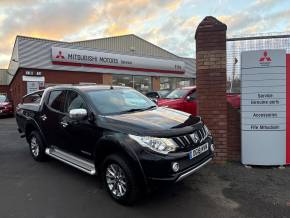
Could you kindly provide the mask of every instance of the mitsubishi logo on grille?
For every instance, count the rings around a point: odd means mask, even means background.
[[[62,56],[62,51],[59,51],[58,56],[57,54],[56,58],[61,59],[65,59],[63,55]]]
[[[198,135],[196,134],[198,133],[193,133],[191,136],[192,139],[194,143],[198,143],[199,139]]]

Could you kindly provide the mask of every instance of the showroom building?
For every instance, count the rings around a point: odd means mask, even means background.
[[[8,70],[9,79],[9,89],[15,105],[19,103],[24,95],[46,87],[63,84],[69,85],[74,84],[102,84],[126,86],[133,87],[142,93],[159,90],[171,90],[183,86],[193,85],[195,82],[195,60],[190,58],[183,58],[173,54],[133,34],[121,36],[75,42],[65,42],[20,36],[17,36],[15,42]]]
[[[0,69],[0,95],[8,95],[9,90],[8,81],[8,74],[7,69]]]

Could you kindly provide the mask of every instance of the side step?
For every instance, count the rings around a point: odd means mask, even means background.
[[[49,147],[51,148],[46,148],[45,153],[50,156],[65,163],[78,169],[82,171],[91,175],[95,175],[96,173],[95,166],[93,162],[80,157],[69,153],[62,150],[58,148],[54,147]]]

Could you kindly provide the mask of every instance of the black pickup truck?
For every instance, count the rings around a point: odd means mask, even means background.
[[[141,190],[145,190],[155,181],[162,181],[177,182],[190,175],[212,160],[214,148],[213,139],[209,130],[203,123],[200,117],[196,117],[180,111],[156,106],[152,101],[132,88],[112,86],[59,86],[36,92],[24,97],[24,103],[18,105],[16,115],[19,131],[27,140],[32,157],[37,161],[43,161],[49,156],[59,160],[91,175],[99,174],[112,198],[120,203],[127,204],[133,203],[137,198]],[[30,102],[25,102],[26,98],[30,98]]]

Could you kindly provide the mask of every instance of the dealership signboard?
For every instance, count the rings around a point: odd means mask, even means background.
[[[286,140],[287,122],[287,110],[286,106],[288,98],[286,84],[287,77],[286,70],[286,50],[262,50],[260,51],[250,51],[242,52],[241,61],[241,118],[242,140],[242,163],[253,165],[284,165],[290,162],[289,157],[289,151]]]
[[[181,74],[185,73],[185,64],[183,61],[162,59],[154,58],[142,57],[120,54],[111,53],[94,51],[88,50],[57,47],[52,47],[52,63],[56,65],[77,66],[114,69],[149,72],[151,72]]]

